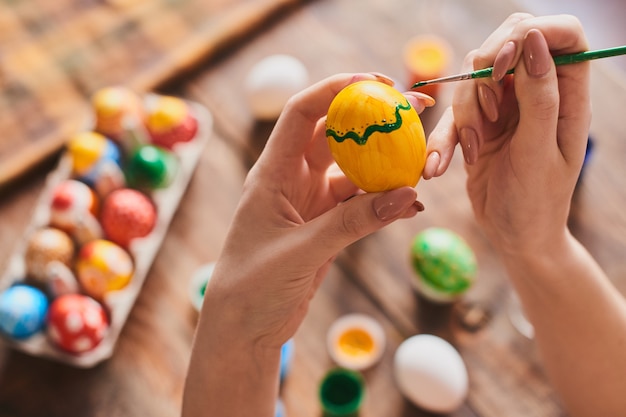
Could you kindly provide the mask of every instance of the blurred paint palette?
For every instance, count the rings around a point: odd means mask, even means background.
[[[97,130],[81,132],[68,142],[57,167],[49,176],[35,208],[33,218],[0,279],[0,341],[20,351],[84,368],[91,367],[112,356],[117,340],[156,256],[175,212],[197,165],[205,144],[212,135],[213,119],[209,111],[200,104],[172,97],[145,95],[139,101],[146,111],[163,98],[184,107],[194,122],[193,129],[184,130],[189,136],[185,138],[176,130],[178,142],[144,156],[143,165],[129,169],[129,163],[139,148],[152,147],[147,116],[131,129],[125,128],[117,141],[108,141],[116,146],[100,149],[90,141],[99,138]],[[88,161],[94,166],[107,166],[93,163],[94,148],[101,154],[122,156],[118,159],[121,176],[111,176],[122,182],[104,181],[105,188],[84,169]],[[162,156],[168,154],[163,168],[172,170],[152,183],[140,182],[131,184],[129,180],[148,169],[146,179],[159,170],[161,159],[152,160],[150,155]],[[15,286],[32,288],[44,294],[49,302],[48,321],[37,323],[46,307],[45,299],[21,292],[11,295],[6,293]],[[159,113],[157,127],[160,135],[171,120]],[[98,201],[95,205],[83,191],[85,184]],[[30,299],[36,300],[38,304],[30,306]],[[88,222],[92,215],[95,222]],[[72,187],[63,188],[71,182]],[[99,309],[92,301],[103,307]]]

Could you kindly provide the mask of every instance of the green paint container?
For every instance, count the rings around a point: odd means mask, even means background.
[[[365,395],[365,381],[361,374],[355,371],[342,368],[333,368],[323,378],[320,384],[319,395],[321,405],[324,417],[357,417]]]

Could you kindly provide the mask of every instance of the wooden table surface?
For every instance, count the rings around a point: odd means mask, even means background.
[[[246,174],[260,152],[271,129],[271,123],[256,123],[247,108],[242,89],[243,81],[252,64],[273,53],[288,53],[305,62],[313,81],[344,71],[376,71],[386,73],[402,83],[406,78],[401,58],[403,43],[414,34],[434,33],[447,37],[456,51],[453,72],[466,52],[475,47],[516,8],[508,1],[490,0],[395,0],[314,0],[287,13],[266,27],[163,90],[206,104],[215,118],[214,134],[203,153],[197,169],[122,334],[113,357],[91,369],[79,369],[0,347],[0,417],[51,416],[175,416],[179,414],[184,378],[197,316],[186,294],[191,274],[200,266],[217,258]],[[325,335],[331,323],[343,314],[357,312],[373,315],[384,327],[388,343],[381,363],[364,373],[368,391],[361,417],[430,416],[404,399],[395,386],[392,370],[394,351],[405,338],[420,333],[436,334],[451,342],[461,354],[469,371],[470,389],[466,402],[452,415],[489,417],[556,416],[565,415],[545,378],[532,341],[519,333],[512,325],[507,314],[510,290],[503,267],[475,224],[465,192],[465,176],[459,152],[446,175],[438,179],[419,182],[417,190],[427,210],[413,219],[399,222],[349,247],[340,255],[312,303],[309,314],[295,337],[295,355],[280,394],[289,417],[321,416],[316,390],[321,377],[333,364],[325,348]],[[614,282],[626,293],[626,262],[623,255],[626,244],[626,194],[622,185],[626,170],[622,161],[626,151],[622,122],[626,101],[626,79],[599,62],[593,64],[593,91],[594,117],[591,130],[595,148],[576,195],[571,216],[571,229],[595,256]],[[414,235],[429,226],[447,227],[463,236],[475,251],[480,266],[476,283],[463,299],[453,305],[436,305],[422,299],[413,292],[409,250]],[[0,195],[0,267],[5,267],[9,256],[28,223],[46,174],[54,166],[50,163],[6,189]],[[471,306],[484,309],[490,319],[483,327],[472,331],[461,325],[462,312]],[[436,107],[422,114],[428,132],[450,101],[450,87],[443,88]]]

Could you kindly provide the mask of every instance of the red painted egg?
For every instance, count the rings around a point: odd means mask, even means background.
[[[102,231],[97,219],[98,200],[94,191],[84,183],[77,180],[70,179],[61,182],[54,188],[50,204],[50,225],[57,228],[61,229],[80,242],[85,242],[102,236]]]
[[[106,238],[124,247],[129,247],[130,242],[134,239],[147,236],[153,229],[156,223],[157,218],[157,214],[155,206],[148,196],[139,191],[133,189],[126,188],[113,191],[105,200],[101,212],[101,222]]]
[[[145,124],[151,138],[152,143],[170,150],[178,143],[191,141],[197,133],[198,125],[197,120],[192,113],[184,100],[175,97],[160,96],[148,106]]]
[[[49,309],[48,316],[47,335],[54,345],[68,352],[76,354],[87,352],[95,348],[103,339],[109,326],[107,315],[101,304],[87,296],[79,294],[69,294],[61,296],[54,300]]]

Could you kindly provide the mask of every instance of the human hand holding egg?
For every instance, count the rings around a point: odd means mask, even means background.
[[[224,246],[223,255],[216,265],[206,297],[212,298],[209,309],[216,308],[223,301],[221,295],[222,282],[226,279],[229,287],[235,286],[251,290],[255,297],[248,303],[249,313],[259,318],[259,330],[278,347],[292,336],[304,316],[309,299],[325,275],[335,255],[346,246],[398,219],[413,217],[421,208],[411,184],[381,193],[369,193],[350,198],[359,192],[358,186],[336,169],[328,144],[325,127],[326,116],[332,101],[348,85],[361,81],[367,81],[386,86],[393,83],[387,78],[376,74],[339,74],[322,81],[294,95],[287,103],[261,155],[249,174],[242,198],[231,225],[231,229]],[[416,95],[404,96],[398,92],[403,107],[420,110],[433,101]],[[241,265],[262,265],[268,266],[260,272],[245,271]],[[326,244],[310,246],[312,239]],[[270,251],[258,251],[259,247],[274,248]],[[302,259],[309,259],[305,269],[302,265]],[[250,339],[255,334],[246,334],[243,338]],[[413,171],[421,172],[419,165]]]

